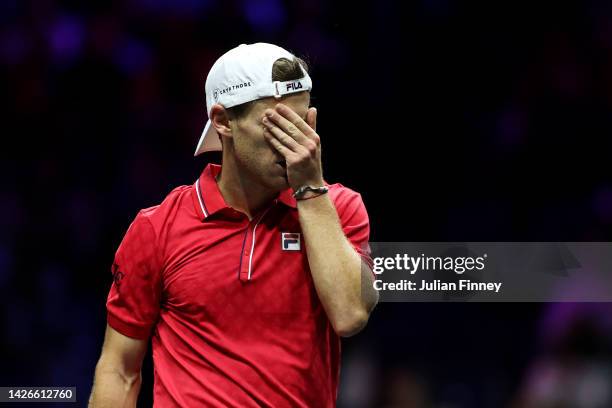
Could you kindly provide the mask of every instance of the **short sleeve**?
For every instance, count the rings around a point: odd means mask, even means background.
[[[161,294],[161,269],[156,248],[156,237],[151,222],[141,211],[129,227],[116,253],[112,267],[113,281],[106,303],[108,324],[119,332],[129,337],[140,339],[144,339],[148,337],[159,315]]]
[[[371,252],[369,244],[370,225],[367,211],[360,194],[346,188],[345,191],[339,194],[335,203],[342,228],[346,236],[354,248],[368,265],[372,268],[373,263],[371,257]]]

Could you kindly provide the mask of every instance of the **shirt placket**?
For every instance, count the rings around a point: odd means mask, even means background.
[[[272,207],[269,207],[258,217],[252,219],[249,223],[246,229],[242,247],[239,271],[239,281],[250,281],[253,275],[253,271],[255,248],[257,241],[257,237],[261,230],[257,230],[261,222]]]

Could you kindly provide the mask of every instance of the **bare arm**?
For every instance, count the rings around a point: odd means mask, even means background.
[[[336,210],[327,193],[318,197],[298,202],[299,218],[308,250],[308,259],[314,284],[319,297],[336,332],[341,336],[347,337],[355,334],[365,326],[372,311],[378,300],[378,293],[373,287],[371,283],[373,279],[371,271],[358,254],[345,236],[339,221]]]
[[[134,339],[123,335],[107,325],[104,342],[101,355],[96,367],[93,389],[89,402],[89,408],[121,408],[136,407],[137,400],[141,382],[141,366],[147,348],[148,340]]]
[[[367,322],[370,313],[378,301],[378,293],[373,287],[371,273],[344,234],[334,205],[328,195],[324,194],[318,197],[298,201],[299,220],[308,250],[308,260],[317,293],[337,334],[344,337],[353,335],[362,329]],[[309,108],[303,118],[286,105],[279,103],[272,109],[267,109],[261,123],[265,126],[264,137],[286,160],[289,185],[295,190],[307,185],[320,187],[324,184],[322,176],[320,136],[316,133],[316,122],[317,112],[315,108]]]

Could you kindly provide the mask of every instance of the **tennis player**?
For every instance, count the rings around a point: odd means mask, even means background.
[[[340,338],[355,334],[364,327],[379,297],[372,285],[368,216],[360,195],[342,185],[325,183],[322,173],[320,137],[316,130],[317,110],[309,105],[312,82],[304,62],[284,49],[269,43],[236,46],[218,59],[210,71],[205,84],[208,118],[195,153],[222,149],[222,166],[209,164],[193,184],[175,188],[160,204],[140,211],[131,224],[116,253],[112,269],[113,281],[107,300],[107,326],[102,353],[96,368],[90,407],[135,407],[141,383],[141,366],[148,342],[152,338],[155,407],[335,407],[340,369]]]

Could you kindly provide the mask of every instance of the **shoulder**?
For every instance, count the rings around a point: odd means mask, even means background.
[[[345,186],[340,183],[334,183],[332,184],[327,184],[329,191],[330,197],[334,203],[338,203],[343,204],[348,202],[359,201],[363,201],[360,193],[350,188]]]
[[[166,195],[162,202],[156,205],[141,209],[137,214],[134,222],[145,223],[150,224],[157,234],[170,220],[175,219],[181,209],[187,207],[186,209],[191,213],[193,212],[193,205],[191,195],[192,185],[182,185],[175,188]]]
[[[333,184],[327,184],[329,191],[330,198],[336,207],[337,211],[341,215],[346,212],[351,213],[362,210],[365,211],[365,206],[362,197],[360,193],[339,183],[335,183]]]

